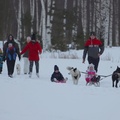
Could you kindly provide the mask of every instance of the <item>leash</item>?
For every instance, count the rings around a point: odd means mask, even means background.
[[[110,75],[105,76],[103,75],[99,75],[102,77],[104,77],[100,79],[100,81],[106,78],[107,77],[113,76],[112,75],[111,73]]]
[[[100,81],[106,78],[107,77],[109,77],[113,75],[111,74],[107,75],[99,75],[97,76],[104,77],[100,79]],[[82,72],[81,73],[86,74],[88,73],[84,72],[80,71]]]
[[[112,74],[108,75],[104,76],[106,75],[99,75],[99,76],[107,78],[106,77],[112,76]]]

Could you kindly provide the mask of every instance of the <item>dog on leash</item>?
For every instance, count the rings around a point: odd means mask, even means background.
[[[21,69],[20,64],[16,64],[16,67],[17,75],[20,75],[21,71]]]
[[[80,77],[81,77],[81,73],[80,72],[77,68],[71,67],[67,67],[67,70],[69,70],[69,73],[67,74],[70,74],[72,78],[73,82],[73,84],[77,85]]]
[[[117,66],[117,69],[113,72],[112,77],[112,85],[114,88],[114,81],[115,83],[115,87],[117,88],[118,87],[118,83],[120,80],[120,67]]]

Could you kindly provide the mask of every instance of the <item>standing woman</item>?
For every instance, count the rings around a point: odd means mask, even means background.
[[[17,54],[19,58],[20,61],[21,58],[19,50],[19,46],[18,45],[14,40],[14,38],[12,34],[11,33],[8,37],[8,38],[7,42],[3,45],[3,61],[7,60],[6,61],[7,65],[8,75],[9,77],[13,77],[14,69],[16,58]]]
[[[26,51],[23,56],[24,60],[24,74],[29,74],[29,58],[28,60],[29,51]],[[31,37],[29,36],[28,36],[26,41],[23,47],[23,48],[31,41]]]
[[[38,78],[39,76],[39,54],[43,53],[42,52],[42,47],[40,46],[40,42],[39,44],[37,40],[36,42],[36,36],[34,33],[31,37],[31,41],[27,44],[21,52],[20,54],[22,54],[26,52],[27,51],[29,51],[29,63],[30,61],[29,69],[29,73],[30,71],[29,77],[33,76],[32,75],[33,67],[33,63],[35,63],[36,69],[36,74]]]

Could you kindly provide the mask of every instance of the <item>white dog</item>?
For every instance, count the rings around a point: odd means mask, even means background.
[[[68,73],[72,76],[73,84],[77,85],[80,77],[81,77],[81,75],[80,71],[76,68],[71,67],[67,67],[67,70],[71,71]]]
[[[21,69],[20,64],[16,64],[16,70],[18,75],[20,75],[21,71]]]

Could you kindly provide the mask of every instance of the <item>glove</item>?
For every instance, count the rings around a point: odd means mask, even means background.
[[[52,79],[56,82],[59,81],[55,78]]]
[[[6,59],[4,55],[2,60],[5,62]]]
[[[83,59],[82,63],[85,63],[85,59]]]
[[[20,54],[18,56],[20,62],[21,58],[21,55]]]

